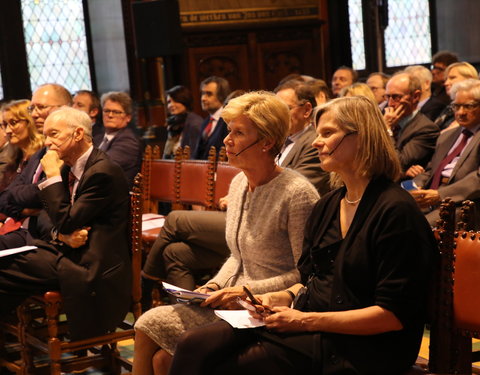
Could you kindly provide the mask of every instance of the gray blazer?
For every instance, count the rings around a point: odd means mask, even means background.
[[[403,128],[398,137],[396,144],[397,149],[403,170],[407,170],[410,166],[418,164],[424,167],[427,165],[435,150],[435,144],[440,132],[439,128],[433,122],[420,112],[418,112],[408,124]]]
[[[451,198],[455,203],[460,204],[467,199],[477,201],[477,208],[480,201],[480,177],[479,173],[480,159],[480,131],[477,131],[470,142],[462,153],[452,172],[447,184],[439,186],[438,190],[441,200],[447,197]],[[420,187],[425,188],[429,188],[434,173],[453,145],[459,136],[463,128],[457,127],[441,134],[438,140],[435,152],[424,173],[419,175],[414,178],[415,183]],[[429,214],[427,218],[430,222],[429,215],[434,220],[433,215]]]
[[[312,125],[309,125],[306,131],[302,134],[300,138],[296,140],[292,148],[281,164],[281,167],[289,168],[298,172],[307,178],[316,188],[320,194],[322,196],[331,190],[329,183],[329,174],[321,169],[318,152],[312,145],[312,143],[316,137],[316,132]]]

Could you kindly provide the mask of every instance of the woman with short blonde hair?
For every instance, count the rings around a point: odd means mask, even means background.
[[[260,139],[270,138],[274,141],[274,145],[270,150],[274,157],[279,153],[284,143],[288,133],[290,117],[289,113],[288,106],[273,93],[265,91],[257,91],[245,94],[231,100],[222,112],[222,117],[227,124],[233,119],[242,115],[247,116],[251,120],[258,131]]]
[[[216,275],[198,290],[210,295],[200,306],[179,304],[158,307],[148,311],[138,319],[135,326],[136,331],[135,354],[133,375],[167,374],[170,361],[180,335],[187,330],[217,320],[213,308],[238,308],[237,299],[247,297],[243,287],[247,285],[253,293],[261,293],[270,290],[281,290],[297,282],[299,275],[296,265],[303,243],[303,232],[307,217],[318,198],[318,193],[311,183],[297,172],[279,167],[275,162],[275,157],[286,138],[289,126],[289,111],[287,106],[271,92],[260,91],[247,93],[229,101],[222,114],[229,130],[224,142],[229,163],[242,171],[231,181],[227,197],[228,205],[225,236],[231,254]],[[160,248],[155,254],[149,253],[144,269],[145,275],[154,276],[151,272],[162,272],[163,253]]]

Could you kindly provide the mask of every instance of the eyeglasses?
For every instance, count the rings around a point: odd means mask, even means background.
[[[385,97],[387,101],[391,99],[395,102],[397,102],[401,100],[404,96],[409,95],[407,94],[385,94]]]
[[[445,67],[444,67],[436,65],[431,65],[430,70],[436,70],[443,71],[447,68]]]
[[[9,127],[13,128],[15,127],[21,122],[27,121],[25,119],[21,119],[17,120],[13,119],[8,121],[4,121],[0,124],[5,128],[7,128],[7,126],[11,126]]]
[[[291,111],[297,108],[304,106],[307,103],[305,102],[303,103],[298,105],[292,106],[289,105],[289,107],[288,105],[289,111]]]
[[[475,102],[471,103],[463,104],[452,103],[451,106],[452,110],[456,112],[457,111],[459,111],[462,107],[465,111],[469,112],[475,110],[480,104],[479,102]]]
[[[32,113],[36,110],[38,113],[42,113],[45,112],[48,108],[57,107],[61,107],[58,105],[41,105],[33,104],[26,108],[28,109],[29,114],[34,114]]]
[[[118,117],[126,113],[122,111],[103,109],[103,114],[108,116],[110,115],[114,117]]]

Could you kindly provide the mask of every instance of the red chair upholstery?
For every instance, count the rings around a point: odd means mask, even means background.
[[[214,202],[215,207],[218,207],[219,199],[226,196],[232,179],[241,171],[240,169],[232,166],[225,162],[217,162],[217,167],[215,179],[215,183]]]

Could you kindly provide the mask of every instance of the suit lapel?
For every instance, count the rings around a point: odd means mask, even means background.
[[[310,138],[313,128],[310,124],[307,129],[304,132],[294,143],[290,151],[281,164],[281,167],[289,167],[293,162],[293,160],[299,153],[300,148],[304,145],[308,138]]]
[[[470,142],[468,144],[465,149],[460,156],[452,172],[451,177],[453,177],[457,171],[462,165],[465,161],[474,148],[476,148],[478,145],[480,137],[480,131],[477,131]]]
[[[83,184],[87,170],[95,163],[97,162],[97,160],[101,154],[101,151],[95,147],[94,147],[92,151],[92,152],[87,160],[83,173],[80,179],[76,190],[75,199],[79,196],[83,186]],[[68,178],[67,176],[67,180],[68,182]]]

